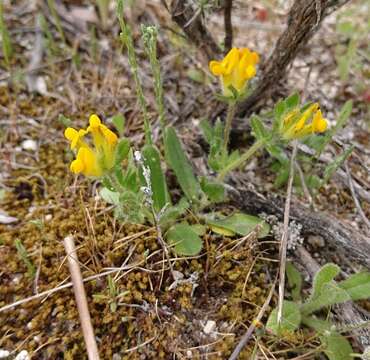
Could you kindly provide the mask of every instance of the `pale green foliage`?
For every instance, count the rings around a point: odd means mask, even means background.
[[[161,74],[160,64],[157,57],[157,45],[158,29],[154,26],[148,26],[142,25],[142,37],[144,42],[145,50],[150,62],[154,80],[154,89],[155,95],[159,116],[160,123],[162,127],[162,131],[164,131],[165,125],[165,113],[163,95],[163,85],[162,81]]]
[[[186,196],[191,203],[195,204],[199,203],[201,195],[201,189],[200,185],[193,172],[192,166],[186,156],[183,148],[179,140],[175,131],[171,126],[165,129],[164,144],[166,159],[169,165],[175,173],[178,180],[180,186]]]
[[[2,41],[2,49],[6,65],[9,69],[10,63],[14,53],[9,33],[5,23],[4,16],[3,7],[3,3],[4,2],[0,1],[0,30]]]
[[[106,29],[108,24],[109,8],[110,0],[96,0],[96,3],[98,7],[99,14],[102,24],[103,29]]]
[[[277,309],[275,309],[271,312],[268,320],[266,325],[266,329],[271,331],[274,333],[279,335],[285,332],[292,332],[296,330],[299,326],[301,322],[301,313],[299,307],[299,305],[294,302],[288,301],[284,301],[283,303],[282,320],[280,324],[278,324],[277,319]]]
[[[126,120],[123,114],[118,114],[112,117],[112,122],[117,130],[120,136],[123,136],[124,132],[124,131]]]
[[[29,277],[32,278],[34,277],[36,273],[36,269],[33,263],[30,259],[28,253],[26,249],[22,243],[21,240],[17,239],[16,239],[14,243],[17,250],[18,254],[20,258],[24,263],[26,265]]]
[[[147,106],[138,72],[139,68],[135,52],[134,45],[131,28],[124,20],[124,0],[117,0],[117,15],[120,25],[121,29],[120,38],[122,42],[127,48],[129,64],[134,79],[138,101],[139,101],[140,107],[143,114],[145,131],[146,141],[148,143],[152,143],[151,131],[150,126],[147,110]]]
[[[213,214],[218,217],[212,216],[213,217],[208,216],[206,219],[206,223],[212,228],[224,229],[228,232],[231,232],[238,235],[245,236],[249,234],[253,231],[257,231],[258,237],[262,238],[267,236],[270,230],[270,226],[266,222],[255,216],[245,214],[241,213],[235,213],[231,215],[226,217],[219,214]],[[215,232],[219,232],[218,231],[214,229]]]
[[[202,247],[202,241],[195,230],[187,223],[180,223],[172,226],[168,231],[166,235],[168,243],[173,246],[177,254],[188,256],[192,256],[199,253]]]
[[[55,22],[55,25],[62,40],[65,45],[66,45],[66,40],[65,36],[61,23],[59,16],[56,9],[55,0],[47,0],[48,6],[51,14]]]
[[[291,291],[292,299],[297,302],[301,302],[302,277],[301,273],[294,267],[294,266],[291,262],[287,262],[286,267],[286,271],[288,283],[289,286]]]
[[[280,326],[276,323],[277,311],[273,310],[269,317],[266,327],[278,336],[283,336],[285,332],[291,332],[297,330],[301,324],[314,329],[317,333],[321,342],[324,346],[323,350],[330,360],[342,360],[349,359],[350,354],[353,353],[352,347],[346,338],[341,335],[329,321],[316,317],[313,313],[337,304],[350,300],[370,299],[370,272],[364,272],[352,275],[345,280],[338,283],[334,279],[340,273],[340,269],[337,265],[329,263],[323,266],[316,274],[313,281],[313,288],[310,296],[302,304],[301,297],[296,292],[301,286],[302,279],[297,269],[290,263],[287,267],[287,272],[288,282],[295,292],[291,291],[294,302],[284,301],[283,308],[283,316]]]
[[[108,281],[106,293],[101,293],[95,294],[94,293],[93,298],[95,302],[103,302],[108,303],[110,310],[112,313],[116,312],[120,299],[124,297],[130,293],[129,291],[121,291],[119,287],[117,287],[115,280],[109,275],[108,274],[107,279]]]
[[[47,21],[42,13],[41,12],[38,16],[38,22],[40,25],[43,35],[43,39],[48,56],[51,57],[57,55],[60,51],[59,52],[57,45],[56,47],[56,42],[53,37],[52,33],[49,28]]]

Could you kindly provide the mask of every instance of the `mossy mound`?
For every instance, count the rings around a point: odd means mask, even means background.
[[[15,226],[1,225],[1,261],[2,281],[0,287],[0,307],[69,282],[69,274],[62,240],[69,234],[74,235],[84,279],[124,265],[123,269],[110,274],[116,288],[109,289],[107,275],[85,282],[92,319],[102,358],[144,359],[167,358],[175,354],[197,358],[208,353],[210,359],[224,358],[234,349],[239,333],[253,320],[266,298],[270,281],[268,276],[276,270],[273,262],[266,261],[276,250],[270,245],[258,244],[255,238],[240,242],[236,238],[220,237],[207,233],[204,237],[204,251],[195,258],[177,258],[173,255],[172,265],[178,280],[176,284],[156,237],[155,229],[141,225],[122,225],[113,219],[111,212],[101,200],[93,197],[94,186],[87,183],[75,183],[71,175],[67,175],[68,154],[55,147],[44,146],[40,150],[38,176],[31,176],[28,169],[18,170],[8,185],[13,189],[2,201],[2,208],[20,220]],[[25,349],[39,359],[71,359],[84,358],[85,349],[72,289],[68,287],[44,298],[30,301],[0,314],[0,342],[2,348],[14,350],[18,348]],[[36,272],[34,278],[13,245],[17,238],[22,243]],[[215,326],[210,333],[203,332],[207,321],[215,321]],[[248,358],[251,349],[244,350],[244,358]]]

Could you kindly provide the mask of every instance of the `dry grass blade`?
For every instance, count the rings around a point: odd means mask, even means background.
[[[289,237],[289,226],[290,208],[292,192],[294,175],[295,164],[295,160],[297,152],[297,141],[295,141],[293,145],[293,152],[292,150],[290,169],[288,183],[287,192],[287,196],[285,204],[284,216],[283,229],[283,233],[280,246],[280,257],[279,280],[279,292],[277,316],[277,323],[280,324],[282,319],[283,303],[284,298],[285,278],[286,259],[287,245]]]

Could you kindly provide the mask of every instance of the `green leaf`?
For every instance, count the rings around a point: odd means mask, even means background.
[[[158,212],[167,204],[171,202],[169,194],[167,188],[166,180],[164,174],[162,170],[161,165],[160,155],[158,149],[153,145],[148,144],[143,147],[142,151],[143,159],[145,166],[149,167],[150,171],[150,179],[153,195],[152,197],[155,210]]]
[[[257,140],[262,140],[262,141],[266,140],[271,137],[271,133],[268,132],[264,126],[261,120],[258,116],[253,116],[250,121],[253,132],[253,134]]]
[[[205,82],[205,76],[204,72],[199,70],[195,68],[190,68],[187,72],[187,76],[193,81],[202,84]]]
[[[118,132],[120,136],[122,136],[124,132],[125,124],[125,118],[123,114],[118,114],[113,116],[112,121]]]
[[[300,97],[298,93],[296,91],[295,93],[291,95],[285,100],[286,110],[288,112],[293,110],[297,107],[298,107],[300,101]]]
[[[121,163],[124,159],[126,159],[129,153],[130,147],[130,142],[128,139],[124,138],[119,141],[116,148],[116,154],[115,163],[116,165]]]
[[[275,105],[274,110],[273,130],[273,133],[276,133],[281,126],[281,124],[283,120],[283,116],[285,112],[286,108],[285,102],[282,100]]]
[[[302,276],[300,272],[299,272],[291,262],[287,262],[286,267],[286,271],[288,283],[291,290],[292,298],[296,303],[301,300],[302,277]]]
[[[181,198],[181,199],[177,205],[171,206],[166,207],[164,211],[162,209],[161,217],[160,215],[159,223],[162,229],[165,229],[175,223],[178,218],[184,214],[187,210],[189,206],[189,205],[185,198]]]
[[[210,201],[215,203],[224,201],[225,199],[225,189],[222,183],[216,182],[218,181],[213,181],[210,179],[205,178],[207,177],[202,177],[200,182],[201,188],[203,191],[207,196]]]
[[[318,310],[324,307],[326,307],[349,300],[349,296],[346,291],[338,287],[333,280],[340,273],[340,268],[336,265],[332,263],[328,263],[321,268],[316,274],[314,278],[313,285],[313,291],[310,297],[307,302],[302,305],[301,310],[303,314],[309,314]]]
[[[279,188],[283,186],[288,181],[290,169],[289,171],[289,164],[287,163],[285,164],[281,164],[279,169],[278,170],[277,176],[274,182],[274,186],[275,188]]]
[[[118,192],[116,192],[112,191],[105,187],[101,189],[99,193],[102,199],[108,203],[109,204],[115,205],[119,205],[119,200],[120,196]]]
[[[202,236],[206,233],[207,229],[207,227],[201,224],[193,224],[195,225],[191,225],[191,226],[195,233],[196,233],[200,236]]]
[[[201,129],[203,133],[203,135],[208,144],[211,144],[214,134],[213,129],[211,125],[207,119],[202,119],[199,124]]]
[[[352,145],[338,156],[325,168],[323,178],[321,183],[321,187],[329,181],[331,177],[344,162],[351,154],[354,148],[354,146]]]
[[[185,195],[191,203],[198,202],[201,192],[200,184],[198,182],[193,172],[193,170],[186,156],[179,139],[178,138],[175,131],[172,127],[168,127],[165,131],[164,141],[165,155],[168,163],[174,172],[179,183]]]
[[[66,127],[66,128],[71,126],[72,122],[72,120],[71,119],[67,117],[62,114],[59,114],[58,121],[60,123],[65,127]]]
[[[169,229],[166,235],[167,240],[170,245],[173,245],[176,253],[181,255],[190,256],[197,255],[201,251],[202,245],[202,240],[190,225],[186,223],[181,223],[173,226]]]
[[[348,293],[352,300],[362,300],[370,298],[370,272],[362,272],[350,276],[350,277],[345,280],[340,282],[338,286],[343,289]]]
[[[277,319],[277,309],[275,309],[271,312],[267,322],[266,327],[269,331],[272,331],[276,335],[284,334],[284,332],[290,333],[295,331],[299,326],[301,322],[301,315],[299,307],[296,303],[289,301],[284,300],[283,305],[282,318],[279,326]]]
[[[323,284],[319,294],[313,298],[309,300],[301,306],[301,310],[302,314],[307,315],[317,311],[323,308],[342,303],[351,299],[348,293],[333,282]]]
[[[331,263],[327,263],[329,264],[326,264],[315,274],[313,282],[313,291],[311,295],[310,299],[314,299],[318,297],[320,295],[325,284],[332,282],[337,275],[339,274],[340,270],[339,266],[336,266],[338,265]]]
[[[142,192],[139,191],[135,192],[130,191],[126,191],[120,194],[119,201],[119,206],[116,207],[115,212],[115,216],[124,220],[125,222],[142,224],[149,213],[145,213],[145,208],[143,205],[144,201]],[[149,220],[150,218],[148,215],[147,217]]]
[[[337,332],[331,332],[330,335],[320,336],[320,340],[325,348],[324,352],[329,359],[330,360],[348,360],[352,359],[353,350],[348,340]]]
[[[240,235],[245,236],[249,234],[256,229],[257,225],[261,225],[261,229],[258,234],[258,237],[261,238],[267,236],[270,230],[270,226],[263,220],[255,216],[249,215],[242,213],[235,213],[233,215],[219,219],[215,219],[207,218],[206,221],[207,225],[209,225],[213,231],[224,234],[226,233],[221,230],[226,230],[227,232],[234,235],[236,234]]]

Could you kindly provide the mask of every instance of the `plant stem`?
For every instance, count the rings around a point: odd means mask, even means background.
[[[245,162],[258,150],[264,145],[264,141],[260,140],[257,140],[249,149],[236,160],[225,167],[218,175],[217,180],[222,181],[229,172],[237,168],[243,164]]]
[[[236,103],[232,101],[230,101],[228,106],[226,119],[224,133],[224,140],[223,149],[225,154],[227,154],[229,140],[231,127],[232,121],[234,117],[236,109]]]

